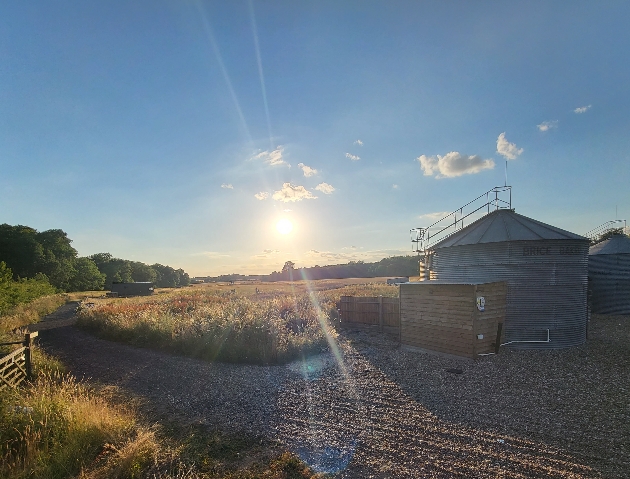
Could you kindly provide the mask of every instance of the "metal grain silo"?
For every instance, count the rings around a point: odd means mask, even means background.
[[[589,286],[591,294],[591,312],[602,314],[630,314],[630,238],[621,234],[612,237],[593,246],[589,250],[588,266]]]
[[[510,347],[526,349],[555,349],[583,344],[586,338],[587,307],[588,255],[589,242],[586,238],[520,215],[511,210],[503,209],[490,213],[432,246],[429,251],[430,279],[457,282],[479,282],[506,281],[508,285],[505,327],[505,342],[510,343]]]

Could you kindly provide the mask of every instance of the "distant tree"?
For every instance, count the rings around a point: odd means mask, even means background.
[[[106,275],[100,272],[94,261],[89,258],[83,257],[75,259],[74,267],[76,274],[70,281],[70,291],[91,291],[102,290],[104,286],[106,278]]]
[[[186,286],[190,285],[191,281],[190,280],[190,276],[183,269],[179,269],[175,271],[178,273],[179,277],[179,286]]]
[[[0,261],[4,261],[10,270],[11,268],[14,279],[32,277],[43,269],[45,256],[43,246],[37,241],[37,232],[35,229],[21,225],[13,226],[3,223],[0,227]]]
[[[131,276],[134,282],[155,282],[157,278],[157,272],[152,268],[148,265],[143,263],[133,261],[135,262],[130,262],[131,272]]]
[[[623,235],[624,233],[624,229],[622,228],[614,228],[609,230],[608,230],[601,234],[590,240],[591,245],[593,245],[601,242],[606,240],[615,235]]]

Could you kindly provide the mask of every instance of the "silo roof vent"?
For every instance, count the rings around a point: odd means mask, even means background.
[[[560,240],[587,240],[587,238],[518,214],[513,210],[501,209],[490,213],[464,228],[453,234],[431,247],[431,249],[437,249],[455,246],[513,241]]]

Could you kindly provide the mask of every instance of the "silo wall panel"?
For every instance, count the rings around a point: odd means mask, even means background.
[[[589,256],[589,285],[591,296],[591,309],[593,313],[602,314],[614,314],[621,315],[630,314],[630,254],[597,254]]]
[[[516,341],[510,347],[528,349],[550,349],[581,345],[586,338],[588,262],[588,242],[580,240],[542,240],[538,241],[520,241],[456,246],[435,250],[432,261],[431,279],[458,282],[488,282],[505,280],[508,285],[505,330],[506,342]],[[517,341],[546,341],[548,329],[550,343],[529,343]]]

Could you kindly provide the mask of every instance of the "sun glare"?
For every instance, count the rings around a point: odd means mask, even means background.
[[[278,221],[276,225],[276,228],[279,233],[285,235],[291,232],[293,228],[293,224],[292,223],[289,219],[283,218]]]

